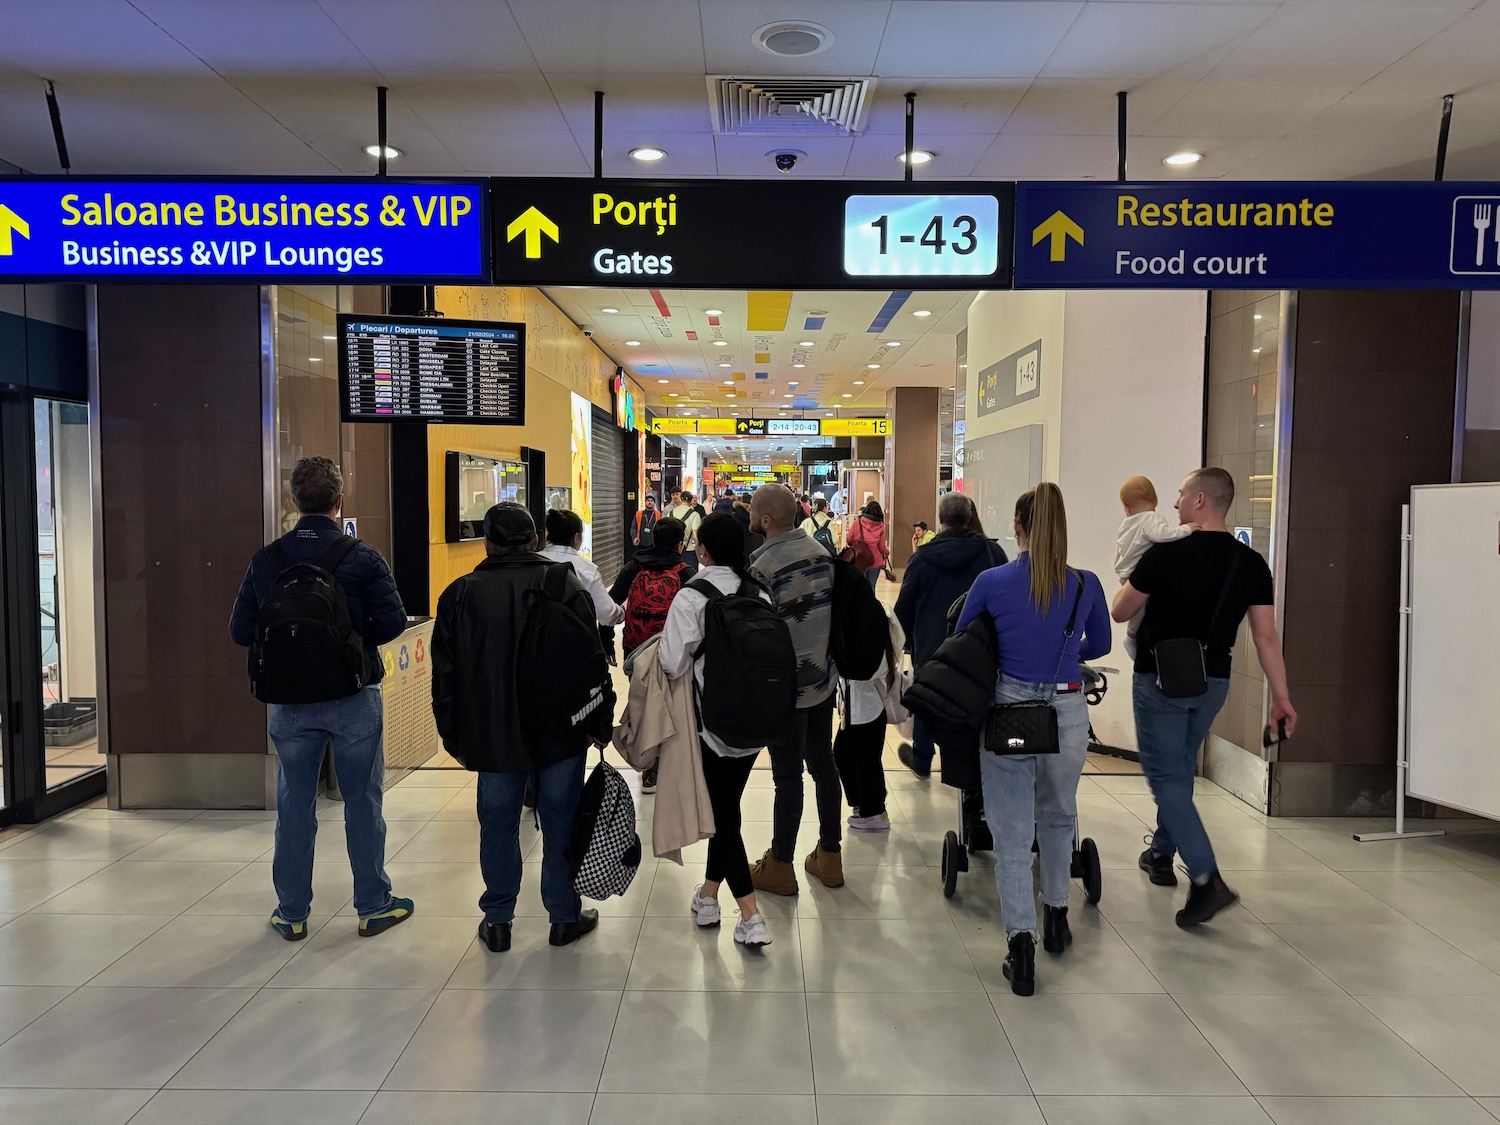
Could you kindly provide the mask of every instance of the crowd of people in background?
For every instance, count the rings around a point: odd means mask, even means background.
[[[919,780],[931,778],[940,748],[945,779],[979,800],[997,855],[995,876],[1006,934],[1005,974],[1017,995],[1035,991],[1037,946],[1061,956],[1072,941],[1068,909],[1079,783],[1089,744],[1084,664],[1112,650],[1112,621],[1126,623],[1140,758],[1157,804],[1158,825],[1138,863],[1154,885],[1174,886],[1179,855],[1191,884],[1177,924],[1195,927],[1234,903],[1192,799],[1196,754],[1227,696],[1232,648],[1245,616],[1272,694],[1268,738],[1288,738],[1296,727],[1274,622],[1273,585],[1265,560],[1226,531],[1235,483],[1222,468],[1191,472],[1178,490],[1176,522],[1158,514],[1156,490],[1144,476],[1125,481],[1112,596],[1094,573],[1070,565],[1067,515],[1062,491],[1046,482],[1017,498],[1010,527],[1019,553],[1009,560],[969,497],[953,491],[912,527],[912,552],[891,611],[874,596],[880,576],[896,581],[885,511],[872,498],[840,530],[824,497],[773,484],[713,498],[711,511],[689,490],[645,499],[628,526],[632,555],[607,588],[598,567],[580,553],[585,527],[573,511],[550,510],[540,530],[524,505],[498,503],[483,518],[485,558],[439,596],[431,645],[434,721],[447,753],[478,776],[481,942],[496,954],[509,950],[520,884],[522,807],[534,805],[542,837],[541,893],[555,946],[573,943],[598,925],[579,892],[600,882],[579,872],[588,855],[629,868],[615,886],[626,887],[641,850],[632,819],[584,792],[587,754],[614,742],[642,772],[642,794],[658,793],[657,854],[680,858],[681,845],[707,838],[707,864],[686,908],[697,927],[718,926],[723,884],[739,907],[734,942],[760,948],[773,942],[757,895],[797,896],[805,772],[813,778],[816,832],[801,873],[832,892],[844,885],[843,832],[889,830],[884,754],[890,725],[913,722],[897,760]],[[232,639],[250,649],[251,687],[269,705],[279,773],[272,927],[290,941],[308,934],[317,780],[327,745],[340,781],[361,936],[373,936],[413,916],[415,900],[394,896],[384,866],[379,645],[400,634],[407,621],[389,569],[376,550],[341,533],[342,473],[326,458],[305,458],[291,474],[300,523],[252,559],[231,618]],[[771,839],[753,864],[742,833],[742,797],[762,749],[768,753],[775,793]],[[618,632],[632,689],[618,727],[611,667]],[[1040,862],[1040,919],[1032,868],[1034,850]]]

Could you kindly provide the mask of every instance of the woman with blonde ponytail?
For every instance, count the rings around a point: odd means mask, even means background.
[[[1106,656],[1112,644],[1110,619],[1100,581],[1092,572],[1069,569],[1066,511],[1060,489],[1048,482],[1024,493],[1016,503],[1013,529],[1020,551],[1015,561],[980,574],[972,587],[957,626],[960,630],[982,613],[993,618],[1001,661],[995,699],[998,706],[1040,700],[1051,704],[1057,714],[1058,752],[1047,754],[980,753],[986,817],[994,837],[997,860],[996,875],[1008,941],[1004,972],[1017,996],[1034,993],[1037,917],[1031,865],[1033,839],[1039,844],[1044,910],[1042,943],[1047,952],[1060,955],[1072,940],[1067,918],[1076,817],[1076,790],[1086,754],[1088,726],[1087,703],[1081,691],[1080,662]]]

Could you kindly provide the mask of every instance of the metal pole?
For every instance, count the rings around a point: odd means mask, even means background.
[[[915,92],[908,92],[905,96],[905,157],[904,180],[910,182],[913,178],[914,120]]]
[[[1435,165],[1434,181],[1439,182],[1443,181],[1450,132],[1452,112],[1456,95],[1448,94],[1443,96],[1443,104]]]
[[[1127,177],[1127,114],[1128,92],[1120,90],[1117,94],[1117,180],[1121,182],[1125,181]]]
[[[594,136],[594,178],[599,179],[603,178],[602,165],[604,122],[604,92],[596,90],[594,95],[595,105]]]
[[[1402,515],[1398,634],[1398,655],[1397,776],[1394,832],[1355,833],[1353,838],[1360,843],[1446,835],[1443,830],[1426,830],[1411,832],[1405,830],[1404,802],[1407,790],[1409,733],[1408,726],[1409,668],[1408,642],[1411,614],[1410,581],[1410,566],[1412,538],[1410,503],[1402,506]]]
[[[60,110],[55,91],[54,83],[47,79],[43,85],[60,166],[65,173],[70,173],[70,162],[60,115]]]
[[[388,88],[380,85],[377,89],[377,131],[378,161],[377,175],[384,178],[387,174],[387,98]]]

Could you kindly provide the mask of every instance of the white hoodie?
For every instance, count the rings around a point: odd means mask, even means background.
[[[1178,540],[1192,533],[1191,526],[1174,523],[1153,509],[1125,517],[1118,531],[1115,571],[1122,585],[1128,580],[1142,557],[1153,545]]]

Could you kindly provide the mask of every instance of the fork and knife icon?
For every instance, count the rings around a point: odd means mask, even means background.
[[[1486,235],[1494,224],[1494,238],[1497,248],[1497,264],[1500,264],[1500,223],[1495,223],[1494,204],[1485,203],[1474,206],[1473,225],[1476,232],[1476,246],[1475,265],[1482,267],[1485,263],[1485,253]]]

